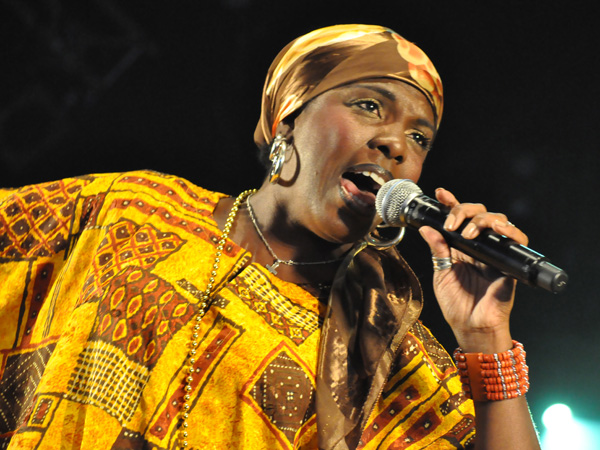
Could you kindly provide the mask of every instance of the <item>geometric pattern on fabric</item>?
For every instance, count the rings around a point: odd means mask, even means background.
[[[416,404],[415,402],[421,401],[420,395],[417,389],[413,386],[409,385],[400,392],[388,406],[373,420],[371,425],[365,430],[362,436],[361,442],[366,444],[375,439],[382,430],[404,411],[408,408],[412,409],[411,406]]]
[[[41,262],[37,264],[32,261],[30,265],[31,270],[30,274],[32,282],[27,290],[31,297],[25,300],[25,305],[22,304],[22,308],[26,309],[26,304],[29,303],[29,310],[26,316],[26,320],[24,324],[17,333],[17,339],[21,337],[20,344],[23,347],[28,346],[31,341],[33,328],[37,324],[39,315],[50,286],[54,269],[54,263],[50,262]],[[46,326],[48,325],[48,321],[46,321]]]
[[[0,412],[0,436],[12,432],[23,422],[31,410],[35,392],[48,361],[55,347],[55,343],[32,351],[22,351],[18,354],[6,355],[0,371]]]
[[[61,402],[62,396],[47,394],[41,394],[36,397],[32,403],[32,407],[27,409],[29,416],[24,418],[20,426],[16,432],[10,434],[7,441],[3,442],[0,436],[0,449],[4,449],[8,447],[10,438],[13,434],[17,435],[32,432],[37,436],[38,440],[42,439],[47,429],[50,425]]]
[[[35,403],[30,416],[27,422],[27,427],[32,427],[47,428],[57,407],[60,402],[60,397],[44,394],[38,397]]]
[[[101,192],[89,197],[82,197],[78,200],[81,202],[81,217],[80,224],[82,225],[81,229],[92,229],[97,226],[98,215],[101,210],[107,194],[106,192]]]
[[[461,391],[451,396],[447,401],[446,401],[441,404],[440,409],[443,415],[447,415],[454,411],[459,409],[459,408],[467,399],[463,391]]]
[[[157,262],[166,258],[180,248],[185,241],[173,232],[162,232],[149,223],[140,226],[129,220],[123,219],[109,227],[104,238],[95,253],[95,258],[90,267],[79,303],[98,300],[102,295],[102,289],[113,276],[125,266],[133,265],[147,269],[153,267]]]
[[[31,258],[51,256],[57,254],[67,246],[70,226],[75,200],[79,192],[89,180],[81,179],[71,179],[22,188],[8,197],[6,206],[0,211],[0,256],[16,260]]]
[[[79,356],[76,367],[69,380],[65,397],[70,400],[85,404],[95,405],[113,416],[123,425],[130,419],[139,403],[142,392],[150,376],[148,368],[129,360],[122,350],[108,343],[100,341],[88,342],[88,345]]]
[[[203,300],[204,292],[199,289],[192,283],[184,278],[183,279],[177,280],[176,284],[182,289],[187,292],[191,295],[198,300]],[[213,305],[222,309],[226,308],[229,303],[229,301],[222,297],[218,296],[213,297],[211,305]]]
[[[475,425],[475,417],[471,414],[466,414],[463,419],[452,428],[453,429],[442,438],[454,447],[452,448],[465,448],[472,444],[475,438],[475,434],[473,432]]]
[[[246,330],[219,314],[218,313],[210,328],[199,343],[193,364],[181,369],[186,371],[192,369],[194,373],[193,380],[190,385],[191,389],[189,392],[184,391],[184,386],[181,381],[185,375],[184,371],[179,373],[175,377],[177,388],[170,397],[163,400],[155,418],[152,418],[149,427],[149,433],[160,439],[164,439],[172,428],[172,423],[177,420],[184,394],[188,394],[193,398],[190,411],[194,411],[197,400],[202,396],[202,392],[214,373],[215,368],[226,355],[230,348]]]
[[[171,228],[179,228],[187,233],[191,233],[207,242],[211,243],[216,247],[220,239],[220,233],[216,234],[212,231],[213,226],[206,226],[210,221],[203,221],[203,217],[210,217],[216,205],[213,194],[211,199],[207,196],[200,196],[181,179],[167,175],[156,173],[139,173],[135,176],[127,175],[117,180],[116,187],[126,187],[131,190],[131,184],[141,185],[145,192],[154,191],[154,196],[164,199],[170,204],[177,203],[180,207],[177,211],[165,207],[164,203],[152,202],[146,196],[131,196],[140,188],[135,188],[123,198],[114,199],[110,207],[114,209],[134,209],[146,216],[152,216],[160,220]],[[222,253],[229,256],[234,256],[240,248],[228,242]],[[176,189],[174,183],[178,185],[182,189]],[[157,180],[163,178],[164,184]],[[188,212],[181,213],[181,208]]]
[[[168,450],[165,448],[149,442],[143,437],[141,433],[130,430],[126,428],[122,428],[120,434],[110,448],[110,450],[128,450],[132,449],[155,450]]]
[[[210,216],[216,205],[216,204],[206,197],[199,197],[182,179],[178,178],[173,180],[172,176],[160,174],[156,172],[146,174],[140,173],[136,176],[127,175],[119,179],[116,184],[118,188],[120,183],[135,184],[143,187],[144,189],[154,191],[161,197],[168,197],[169,201],[178,204],[191,213],[198,214],[205,216]],[[182,188],[182,192],[190,196],[190,200],[183,199],[179,193],[175,191],[173,187],[166,183],[157,182],[157,178],[165,177],[165,181],[172,183],[174,182]],[[131,206],[138,206],[134,200]],[[199,204],[203,207],[198,209]],[[152,178],[146,176],[151,174]],[[159,212],[157,210],[152,213]]]
[[[390,448],[397,449],[407,448],[413,443],[421,440],[442,423],[442,420],[439,416],[433,409],[429,409],[423,414],[401,435],[390,445]]]
[[[298,355],[283,342],[271,352],[246,384],[242,392],[242,399],[254,409],[274,433],[284,448],[295,448],[303,433],[315,420],[315,390],[313,384],[314,376],[309,376],[310,372]]]
[[[216,248],[221,236],[211,230],[203,220],[197,220],[197,214],[189,217],[170,210],[162,206],[153,205],[147,199],[133,198],[126,198],[122,199],[116,199],[111,203],[111,208],[126,210],[135,209],[141,214],[148,216],[152,216],[160,220],[171,229],[181,229],[183,232],[192,234],[208,243],[210,243]],[[227,256],[234,256],[239,248],[237,245],[228,242],[223,249],[223,254]]]
[[[276,287],[271,283],[267,275],[250,265],[228,286],[247,306],[261,316],[265,322],[279,333],[289,338],[297,345],[301,344],[314,332],[319,329],[322,320],[318,314],[293,302],[288,298],[280,294]]]
[[[467,400],[462,392],[462,388],[453,365],[447,354],[421,323],[417,322],[405,337],[392,369],[391,375],[385,387],[377,406],[377,412],[371,418],[361,437],[361,445],[357,448],[379,448],[378,445],[396,449],[410,448],[416,444],[421,448],[430,444],[437,445],[445,441],[446,448],[463,449],[474,437],[474,419],[472,414],[461,410]],[[453,413],[458,421],[452,430],[443,430],[444,418]],[[405,422],[414,419],[410,426]]]
[[[430,366],[430,361],[434,363],[435,367],[431,367],[432,371],[442,377],[449,370],[454,370],[454,364],[452,359],[448,353],[431,333],[421,322],[417,321],[413,326],[410,333],[414,334],[423,346],[428,357],[425,362]]]
[[[127,267],[111,279],[104,295],[98,306],[96,324],[88,340],[107,342],[120,349],[128,359],[149,369],[154,366],[172,336],[194,316],[195,308],[188,300],[176,292],[169,283],[147,271],[137,267]]]

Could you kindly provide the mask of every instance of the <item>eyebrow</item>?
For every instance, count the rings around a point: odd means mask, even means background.
[[[355,84],[354,86],[368,89],[379,93],[390,100],[395,102],[397,98],[394,93],[380,86],[376,86],[365,84]],[[431,122],[426,119],[421,118],[416,121],[421,126],[429,128],[435,134],[436,131],[434,126]]]
[[[375,86],[364,84],[355,84],[354,87],[356,87],[365,88],[379,93],[385,97],[392,101],[396,101],[396,96],[390,91],[384,88],[379,86]]]
[[[434,125],[429,121],[430,120],[425,119],[418,119],[417,122],[418,125],[426,127],[430,129],[435,136],[436,132]]]

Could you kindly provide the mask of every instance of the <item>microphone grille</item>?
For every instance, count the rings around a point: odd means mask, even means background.
[[[393,226],[399,226],[403,225],[400,216],[400,212],[403,204],[407,199],[415,194],[419,195],[423,192],[415,183],[407,179],[396,179],[385,183],[379,190],[376,197],[376,208],[377,212],[383,220],[385,224]]]

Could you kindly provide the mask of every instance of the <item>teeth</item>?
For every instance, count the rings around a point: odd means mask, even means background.
[[[384,183],[385,185],[385,181],[382,177],[375,173],[368,171],[364,171],[363,170],[362,175],[369,177],[376,182],[379,186],[383,186]]]

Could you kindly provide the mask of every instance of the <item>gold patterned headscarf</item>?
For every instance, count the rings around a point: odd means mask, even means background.
[[[389,78],[401,80],[420,90],[428,99],[433,109],[437,128],[440,122],[443,108],[443,96],[441,80],[435,68],[425,53],[416,46],[390,29],[380,26],[353,24],[349,25],[337,25],[315,30],[292,41],[279,53],[269,68],[263,92],[261,116],[254,135],[255,142],[260,147],[271,143],[278,124],[312,99],[330,89],[361,80],[373,78]]]

